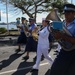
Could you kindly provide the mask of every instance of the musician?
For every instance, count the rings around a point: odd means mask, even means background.
[[[71,49],[67,50],[62,47],[62,48],[59,53],[59,56],[58,54],[51,68],[50,73],[49,75],[75,75],[75,48],[73,49]],[[67,40],[67,42],[68,48],[70,46],[69,43],[72,43],[70,44],[75,45],[75,5],[71,4],[66,4],[65,3],[64,7],[63,11],[64,9],[65,23],[64,24],[69,32],[73,35],[72,36],[68,35],[65,33],[65,34],[58,31],[54,33],[53,34],[56,40],[57,39],[58,41],[58,39],[61,40],[61,38],[64,42],[62,43],[65,44]]]
[[[49,38],[48,40],[49,34],[48,27],[49,21],[45,19],[43,19],[42,22],[43,28],[38,32],[39,36],[38,35],[38,40],[37,53],[37,58],[36,62],[31,71],[31,72],[36,71],[38,71],[40,62],[41,60],[41,56],[43,55],[48,61],[49,59],[49,63],[52,64],[53,62],[53,60],[49,54],[48,56],[48,51],[50,43],[49,45]]]
[[[33,39],[32,32],[33,30],[37,28],[37,25],[35,23],[35,19],[33,18],[29,18],[29,22],[30,24],[28,30],[25,31],[28,31],[30,33],[30,37],[29,35],[28,39],[25,50],[26,54],[25,58],[24,56],[23,59],[25,60],[29,59],[29,52],[36,52],[37,48],[37,41]]]
[[[26,34],[24,32],[24,27],[26,26],[25,21],[26,23],[26,18],[23,17],[21,18],[22,24],[20,24],[20,19],[18,20],[17,27],[18,28],[20,29],[20,34],[17,41],[18,47],[19,48],[15,51],[17,52],[21,51],[21,44],[26,44],[27,40]]]

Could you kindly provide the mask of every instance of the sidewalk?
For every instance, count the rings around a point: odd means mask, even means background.
[[[15,48],[16,50],[17,46],[4,46],[6,47],[2,46],[1,48],[0,46],[0,61],[2,61],[3,66],[1,70],[0,69],[1,73],[0,71],[1,75],[34,75],[29,72],[31,69],[31,68],[35,62],[34,63],[33,59],[36,55],[36,53],[35,52],[31,52],[30,54],[30,58],[25,62],[22,58],[26,55],[24,54],[22,54],[24,50],[24,48],[22,45],[22,49],[23,51],[21,53],[15,54]],[[44,61],[41,61],[39,70],[38,75],[48,75],[46,74],[51,71],[47,70],[50,68],[50,65],[46,59],[42,60]],[[55,56],[54,54],[53,56],[54,52],[55,48],[54,50],[53,48],[49,54],[50,54],[54,60]],[[36,75],[37,75],[37,73],[33,74]]]
[[[13,75],[11,74],[16,75],[34,75],[29,72],[34,63],[33,60],[33,59],[36,55],[36,53],[35,52],[31,52],[30,55],[30,56],[29,60],[25,62],[22,58],[26,55],[24,54],[23,54],[25,49],[25,45],[22,46],[22,51],[20,53],[16,54],[15,53],[16,48],[17,50],[16,40],[17,42],[17,37],[12,37],[10,36],[0,39],[0,61],[2,61],[3,66],[1,70],[0,69],[1,72],[0,73],[3,73],[0,75]],[[49,65],[47,60],[46,59],[42,61],[41,60],[41,65],[39,70],[38,75],[47,75],[48,71],[51,72],[48,70],[50,67],[50,65]],[[56,49],[57,43],[56,41],[53,45],[53,47],[50,53],[48,53],[52,56],[53,60],[55,57],[56,56],[52,54],[54,54],[54,50]],[[33,74],[36,75],[37,75],[37,73]]]

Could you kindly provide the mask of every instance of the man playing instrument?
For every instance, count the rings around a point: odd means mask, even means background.
[[[29,59],[29,52],[36,52],[37,48],[37,41],[35,40],[34,39],[32,35],[32,31],[37,28],[37,25],[35,23],[35,19],[33,18],[29,18],[29,21],[30,25],[28,29],[25,30],[30,33],[30,37],[29,35],[28,39],[25,50],[26,54],[26,56],[22,58],[25,60]]]
[[[59,53],[59,56],[58,54],[51,68],[50,73],[49,75],[75,75],[75,48],[73,49],[66,50],[62,47]],[[69,43],[72,43],[70,44],[75,45],[75,5],[71,4],[65,4],[64,7],[63,11],[64,9],[65,23],[64,24],[66,28],[71,34],[73,36],[70,36],[66,34],[59,32],[61,31],[55,31],[57,32],[53,33],[54,38],[57,40],[61,40],[61,38],[64,42],[63,43],[64,45],[67,41],[68,48],[69,47]]]

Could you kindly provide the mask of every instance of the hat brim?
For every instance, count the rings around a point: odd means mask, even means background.
[[[61,13],[63,14],[73,12],[75,12],[75,11],[71,10],[65,10]]]
[[[35,21],[35,19],[33,18],[29,18],[29,21]]]

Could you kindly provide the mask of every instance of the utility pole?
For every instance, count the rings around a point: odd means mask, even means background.
[[[7,29],[9,35],[9,30],[8,19],[8,0],[6,0],[6,15],[7,25]]]
[[[1,9],[0,11],[0,22],[1,20]]]
[[[71,5],[73,2],[73,0],[71,0]]]

